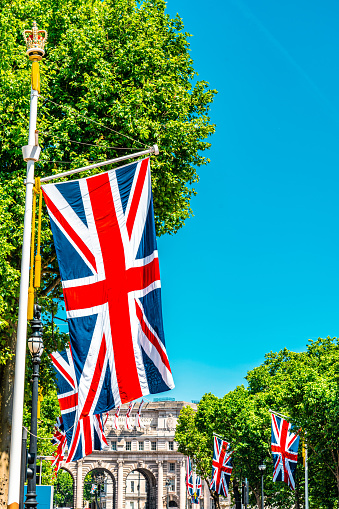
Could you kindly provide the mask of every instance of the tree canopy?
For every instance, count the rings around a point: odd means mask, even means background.
[[[285,349],[267,354],[263,363],[246,374],[247,386],[239,386],[220,399],[211,394],[204,394],[195,413],[191,408],[184,408],[179,417],[176,435],[180,451],[192,457],[198,472],[208,481],[210,480],[213,445],[213,432],[222,436],[232,445],[234,466],[231,481],[234,501],[240,505],[239,487],[242,480],[248,479],[251,491],[252,503],[260,504],[260,489],[261,475],[257,467],[263,460],[267,466],[265,477],[265,503],[274,507],[289,508],[295,504],[296,509],[304,507],[304,469],[301,454],[302,439],[307,439],[309,458],[309,474],[310,508],[319,509],[337,508],[339,503],[339,490],[338,477],[339,467],[338,396],[339,344],[336,338],[319,339],[315,341],[310,341],[306,352],[296,353]],[[272,482],[272,460],[270,450],[271,429],[270,418],[270,409],[288,416],[296,432],[301,436],[296,477],[296,488],[293,492],[284,482]]]
[[[0,371],[1,398],[0,403],[0,453],[3,465],[7,464],[16,326],[18,307],[21,251],[22,245],[26,166],[22,159],[21,147],[27,144],[31,72],[22,31],[31,28],[35,19],[39,28],[48,30],[47,54],[41,63],[41,95],[39,99],[37,128],[42,152],[36,167],[36,176],[44,176],[142,150],[157,142],[161,154],[152,160],[152,179],[157,235],[177,233],[191,214],[190,201],[195,192],[194,186],[198,180],[197,168],[209,162],[202,152],[210,146],[206,138],[215,131],[209,117],[209,109],[215,93],[205,81],[198,81],[189,50],[189,37],[179,16],[172,18],[167,14],[164,0],[146,0],[140,3],[135,0],[46,0],[8,1],[0,0],[0,155],[1,159],[0,174],[0,330],[1,336]],[[41,371],[44,391],[49,391],[51,376],[46,353],[56,349],[68,339],[52,327],[47,317],[52,310],[56,313],[61,297],[60,279],[46,210],[44,208],[42,238],[42,287],[37,296],[43,309],[45,325],[44,339],[45,349]]]

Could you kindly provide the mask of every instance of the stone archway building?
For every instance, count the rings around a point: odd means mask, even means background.
[[[113,482],[112,502],[107,509],[134,509],[133,499],[126,486],[127,476],[134,471],[140,471],[146,479],[149,492],[145,509],[165,509],[168,500],[170,506],[179,509],[184,509],[188,507],[185,481],[186,471],[185,457],[178,452],[174,437],[177,420],[181,409],[188,405],[195,409],[197,404],[165,400],[161,401],[147,402],[142,409],[141,418],[144,428],[136,428],[134,424],[135,414],[139,406],[137,402],[130,418],[131,430],[126,430],[125,423],[128,404],[122,405],[118,421],[120,429],[114,430],[114,411],[110,412],[105,427],[105,432],[110,450],[95,452],[79,461],[67,464],[67,469],[72,475],[74,479],[74,509],[82,509],[84,505],[83,500],[83,485],[85,477],[93,469],[103,469],[111,475]],[[211,499],[207,485],[203,485],[203,497],[199,505],[199,509],[212,509]]]

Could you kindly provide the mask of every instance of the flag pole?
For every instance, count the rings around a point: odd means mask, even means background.
[[[99,162],[94,164],[60,173],[60,174],[51,175],[40,179],[40,182],[45,182],[57,179],[86,171],[126,160],[144,156],[150,154],[159,155],[159,150],[157,145],[153,145],[153,146],[143,151],[135,153],[104,161]]]
[[[307,440],[305,435],[305,509],[309,509],[309,505],[308,486],[308,453]]]
[[[31,88],[28,145],[22,148],[24,159],[27,163],[27,174],[25,183],[26,187],[23,241],[22,250],[19,307],[15,362],[15,370],[12,417],[9,473],[8,496],[8,509],[19,509],[22,441],[22,432],[25,374],[28,296],[29,278],[32,211],[34,176],[34,164],[39,158],[40,148],[37,141],[36,130],[38,96],[40,91],[39,62],[44,54],[44,47],[47,37],[47,32],[38,30],[34,21],[32,30],[25,30],[23,34],[27,47],[27,55],[32,62],[31,79]]]

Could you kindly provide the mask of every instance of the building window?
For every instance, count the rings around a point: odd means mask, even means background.
[[[139,451],[143,451],[144,449],[144,442],[139,442]]]
[[[117,449],[117,443],[116,441],[112,441],[111,444],[111,450],[116,451]]]
[[[175,472],[175,463],[171,463],[173,462],[169,463],[169,472]]]
[[[131,441],[127,441],[126,444],[126,449],[127,451],[131,451]]]
[[[157,443],[156,441],[152,441],[151,444],[151,449],[152,451],[156,451],[157,449]]]
[[[134,501],[130,501],[130,509],[134,509]]]
[[[173,478],[169,479],[168,478],[168,483],[169,483],[168,487],[168,491],[171,492],[175,492],[175,479]]]
[[[174,443],[175,442],[171,441],[169,442],[168,443],[168,447],[170,451],[174,451]]]
[[[131,493],[134,493],[134,481],[131,481]]]

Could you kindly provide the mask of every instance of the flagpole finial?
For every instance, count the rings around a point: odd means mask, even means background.
[[[43,57],[45,53],[44,47],[47,41],[47,30],[38,30],[36,21],[34,21],[33,26],[31,30],[24,30],[23,35],[26,45],[27,49],[26,53],[30,61],[32,61],[32,66],[31,79],[32,89],[38,91],[40,94],[40,79],[39,62]]]
[[[33,26],[31,30],[24,30],[23,35],[26,45],[27,49],[26,54],[27,52],[28,58],[32,61],[40,61],[45,54],[44,47],[47,41],[47,30],[38,30],[36,21],[33,21]]]

